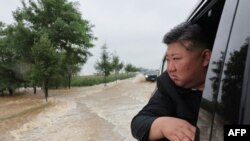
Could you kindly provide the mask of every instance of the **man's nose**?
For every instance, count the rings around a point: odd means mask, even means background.
[[[169,61],[167,64],[167,70],[170,72],[172,72],[176,70],[175,65],[172,61]]]

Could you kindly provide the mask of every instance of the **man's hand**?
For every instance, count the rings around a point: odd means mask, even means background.
[[[149,140],[157,140],[162,138],[166,138],[172,141],[194,141],[195,133],[195,127],[186,121],[182,119],[171,117],[158,117],[153,123],[151,127],[149,136]]]

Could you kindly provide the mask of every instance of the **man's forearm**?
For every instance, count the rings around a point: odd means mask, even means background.
[[[160,117],[153,121],[153,122],[150,129],[148,140],[157,140],[161,139],[166,138],[170,140],[182,140],[186,138],[188,140],[192,141],[194,140],[195,132],[195,127],[186,121],[185,120],[173,117]]]
[[[155,120],[154,121],[151,126],[149,134],[149,138],[148,138],[150,141],[157,140],[164,138],[163,132],[162,131],[162,127],[160,127],[164,124],[162,118],[160,117]]]

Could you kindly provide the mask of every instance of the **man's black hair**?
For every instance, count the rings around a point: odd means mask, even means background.
[[[178,25],[172,29],[167,33],[165,35],[163,39],[163,42],[168,45],[172,43],[178,42],[182,44],[186,49],[191,50],[197,48],[205,48],[212,49],[212,45],[210,41],[208,36],[206,34],[198,24],[193,24],[189,22],[185,22]],[[189,44],[186,44],[187,43]]]

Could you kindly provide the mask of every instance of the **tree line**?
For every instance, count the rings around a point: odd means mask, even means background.
[[[32,0],[26,1],[22,0],[22,8],[17,8],[13,13],[14,23],[8,25],[0,21],[0,94],[7,90],[11,96],[16,88],[32,86],[35,94],[36,92],[36,87],[42,87],[47,101],[49,87],[54,87],[67,86],[70,88],[72,76],[76,74],[81,70],[81,66],[83,66],[92,55],[88,50],[94,46],[92,42],[97,39],[93,34],[92,29],[94,26],[87,20],[83,19],[81,13],[78,9],[79,3],[77,2],[70,2],[67,0]],[[95,66],[96,70],[106,78],[111,72],[118,73],[122,68],[127,72],[132,72],[139,69],[130,64],[124,65],[116,54],[112,56],[112,61],[110,61],[110,57],[104,46],[100,59]]]
[[[126,64],[125,66],[123,62],[122,62],[117,54],[113,54],[111,55],[107,50],[108,48],[106,44],[104,44],[101,48],[102,50],[101,55],[98,61],[97,61],[95,65],[95,69],[96,69],[98,73],[104,76],[104,81],[106,86],[107,79],[106,81],[107,76],[108,76],[113,72],[115,75],[117,81],[117,74],[123,69],[128,74],[130,72],[135,72],[140,71],[140,68],[135,67],[135,66],[130,63]]]
[[[83,19],[81,14],[77,7],[80,4],[76,2],[69,2],[66,0],[41,0],[33,1],[31,0],[27,2],[22,1],[22,7],[13,12],[14,23],[9,25],[0,22],[0,88],[1,93],[7,88],[11,95],[15,89],[24,85],[28,85],[32,84],[34,88],[34,94],[36,91],[36,86],[42,86],[47,100],[48,94],[48,87],[52,86],[57,87],[67,80],[68,86],[70,86],[71,77],[80,70],[81,66],[86,63],[87,59],[92,55],[88,50],[93,47],[92,41],[96,39],[92,32],[92,26],[87,20]]]

